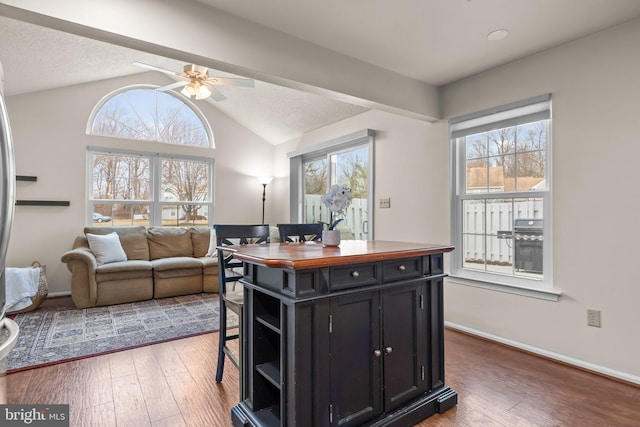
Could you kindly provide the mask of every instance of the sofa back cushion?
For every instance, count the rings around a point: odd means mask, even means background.
[[[115,227],[85,227],[84,230],[85,237],[87,233],[93,234],[104,235],[114,232],[118,234],[121,244],[127,256],[127,260],[150,260],[149,255],[149,246],[147,242],[147,236],[145,226],[117,226]]]
[[[188,229],[182,228],[171,228],[151,227],[147,231],[149,250],[149,256],[150,260],[172,257],[193,257],[193,247],[190,233]]]
[[[193,227],[189,229],[193,248],[193,256],[197,258],[206,256],[209,250],[210,244],[210,228],[206,227]]]

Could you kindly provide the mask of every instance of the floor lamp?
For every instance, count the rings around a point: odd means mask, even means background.
[[[266,186],[273,180],[273,176],[261,176],[257,178],[260,184],[262,184],[263,188],[262,199],[262,220],[261,224],[265,225],[265,210],[266,190]]]

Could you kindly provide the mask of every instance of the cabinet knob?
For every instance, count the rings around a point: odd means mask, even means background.
[[[401,271],[405,271],[406,269],[405,265],[401,265],[397,268]]]
[[[382,354],[381,350],[377,349],[373,351],[374,356],[376,357],[380,357]]]
[[[390,347],[386,347],[384,350],[385,354],[389,354],[392,353],[393,350],[392,347],[388,346]]]
[[[351,274],[352,277],[355,278],[359,277],[359,272],[357,271],[353,271]]]

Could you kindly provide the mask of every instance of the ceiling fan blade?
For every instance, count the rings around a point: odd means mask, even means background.
[[[183,86],[187,85],[190,82],[188,81],[181,81],[179,82],[173,83],[156,89],[154,90],[161,91],[166,91],[177,88]]]
[[[181,73],[177,73],[173,71],[147,64],[136,61],[133,61],[132,64],[140,67],[155,71],[161,72],[167,74],[174,75],[178,75]]]
[[[254,79],[242,78],[231,78],[215,77],[211,77],[205,80],[207,83],[219,85],[228,85],[246,87],[255,87]]]
[[[209,88],[211,92],[211,97],[216,101],[222,101],[228,98],[224,95],[214,87],[207,85]]]

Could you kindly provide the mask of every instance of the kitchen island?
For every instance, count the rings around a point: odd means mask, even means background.
[[[453,246],[385,241],[346,241],[338,247],[325,247],[320,243],[292,243],[224,247],[234,252],[234,257],[245,262],[243,283],[245,287],[241,402],[231,410],[234,426],[372,426],[413,425],[435,413],[441,413],[457,404],[457,394],[444,384],[443,296],[444,254],[453,250]]]

